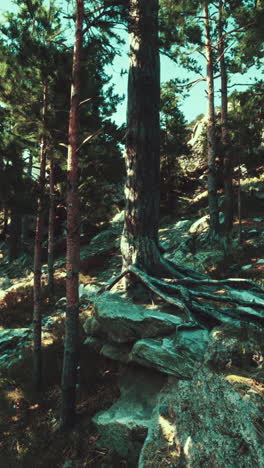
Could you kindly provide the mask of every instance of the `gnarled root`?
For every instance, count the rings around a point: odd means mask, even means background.
[[[99,293],[110,289],[124,277],[127,275],[132,275],[145,285],[148,289],[168,303],[175,307],[175,313],[179,312],[184,314],[186,318],[186,323],[196,325],[198,321],[202,326],[209,321],[221,323],[231,323],[235,325],[240,325],[245,322],[259,326],[264,326],[264,288],[250,280],[242,279],[213,280],[204,275],[174,264],[165,260],[161,265],[157,276],[153,276],[137,266],[131,265],[111,282],[110,284],[100,290]],[[174,278],[172,278],[173,272],[175,272]],[[166,273],[166,265],[168,268]],[[224,306],[228,303],[228,307]]]

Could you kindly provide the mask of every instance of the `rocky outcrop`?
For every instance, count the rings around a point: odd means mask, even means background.
[[[197,373],[192,381],[188,382],[178,381],[173,378],[161,392],[153,414],[147,437],[140,455],[139,468],[165,468],[169,467],[190,468],[204,467],[203,468],[223,467],[227,466],[231,468],[243,467],[247,468],[262,467],[264,458],[263,440],[258,428],[262,416],[257,406],[241,396],[225,378],[209,371],[206,367]]]
[[[134,304],[118,295],[106,292],[99,296],[90,296],[94,306],[94,316],[88,318],[84,325],[85,332],[90,336],[84,343],[105,356],[128,363],[137,363],[145,367],[154,369],[165,374],[178,376],[180,378],[190,378],[201,364],[208,342],[208,331],[198,327],[184,328],[182,318],[174,315],[162,312],[157,309],[150,309]]]
[[[182,318],[169,314],[163,313],[155,309],[150,309],[132,303],[124,299],[117,294],[113,294],[106,292],[95,298],[94,302],[95,310],[95,318],[97,321],[97,326],[95,321],[91,319],[91,325],[89,325],[90,318],[84,328],[93,327],[91,331],[93,334],[96,328],[98,334],[100,327],[102,332],[107,334],[110,341],[119,343],[134,342],[139,338],[148,337],[152,337],[168,335],[174,332],[177,326],[183,322]]]
[[[121,397],[112,407],[94,417],[94,421],[101,436],[98,443],[110,451],[109,467],[121,466],[124,460],[130,468],[200,467],[250,467],[263,465],[263,447],[261,435],[264,431],[263,422],[264,403],[263,376],[264,348],[262,343],[263,309],[263,296],[254,292],[249,281],[245,290],[232,290],[233,279],[225,288],[226,300],[221,310],[217,301],[210,303],[211,325],[207,319],[204,302],[200,301],[201,308],[195,317],[203,325],[184,324],[182,312],[176,307],[161,308],[160,301],[156,301],[159,305],[139,305],[118,293],[105,292],[98,296],[98,289],[91,285],[79,287],[82,300],[92,305],[93,315],[86,320],[84,327],[87,337],[84,343],[88,356],[90,351],[94,361],[99,354],[120,363],[121,368],[125,368],[128,376],[120,380]],[[193,226],[193,221],[184,219],[175,224],[166,226],[161,231],[162,246],[167,250],[166,257],[186,266],[192,266],[201,271],[224,260],[224,252],[207,249],[196,251],[195,239],[201,242],[208,228],[208,220],[206,216]],[[229,324],[215,326],[224,321],[217,318],[230,306],[229,314],[225,315]],[[206,286],[198,285],[196,293],[206,296]],[[250,322],[251,310],[256,319],[255,324]],[[144,303],[149,303],[149,295],[145,292]],[[109,242],[116,242],[110,233]],[[157,385],[157,375],[161,380],[161,385]],[[97,244],[100,249],[100,235]],[[233,301],[237,301],[236,306],[232,306]],[[146,381],[150,386],[145,389]]]
[[[100,354],[115,361],[119,361],[126,370],[120,381],[120,399],[109,409],[96,415],[93,420],[100,435],[99,444],[110,451],[111,466],[118,466],[125,459],[130,468],[197,467],[210,468],[219,466],[248,467],[262,466],[264,451],[260,435],[263,419],[264,401],[256,384],[257,392],[252,390],[249,383],[255,380],[247,378],[241,395],[240,377],[227,374],[242,369],[249,372],[261,370],[264,352],[262,333],[256,326],[221,325],[211,331],[197,326],[187,326],[182,323],[182,318],[170,313],[137,305],[115,293],[106,292],[98,297],[96,288],[89,286],[82,291],[88,302],[93,304],[94,315],[87,320],[84,327],[87,335],[84,345],[95,355]],[[227,375],[220,376],[219,371]]]
[[[133,347],[129,357],[131,361],[135,361],[143,366],[154,368],[162,373],[175,376],[182,379],[187,379],[192,378],[193,374],[198,370],[202,363],[205,351],[207,347],[208,339],[208,332],[203,329],[188,329],[186,330],[180,330],[171,337],[160,339],[146,339],[137,341]]]

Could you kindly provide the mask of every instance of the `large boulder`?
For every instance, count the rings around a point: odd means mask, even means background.
[[[98,335],[100,326],[103,332],[106,333],[110,341],[121,343],[132,342],[144,337],[152,337],[168,335],[174,332],[177,326],[184,322],[181,318],[173,315],[161,312],[156,309],[149,309],[133,303],[121,297],[117,294],[113,294],[106,292],[94,298],[94,302],[96,323],[91,324],[91,319],[88,319],[88,323],[85,326],[86,330],[93,334],[95,329]]]
[[[208,215],[206,215],[201,218],[197,220],[190,226],[189,231],[192,235],[193,234],[197,235],[203,232],[208,230],[210,221],[210,216]],[[219,215],[219,220],[220,224],[223,224],[224,220],[224,215],[225,214],[221,213]]]
[[[193,375],[200,367],[204,359],[204,355],[206,351],[209,337],[207,330],[201,329],[188,329],[184,330],[179,330],[174,336],[157,339],[144,339],[140,340],[135,343],[129,356],[129,360],[136,362],[143,366],[155,369],[162,373],[175,376],[182,379],[190,379]]]
[[[99,413],[92,419],[101,435],[97,445],[110,449],[114,457],[115,455],[126,460],[130,466],[137,466],[138,457],[147,433],[153,409],[156,404],[158,395],[161,388],[165,382],[164,377],[154,372],[135,368],[131,370],[127,370],[120,380],[120,390],[121,394],[120,398],[112,407],[105,411]]]
[[[159,400],[153,414],[147,437],[140,455],[139,468],[167,468],[168,466],[176,468],[215,468],[219,467],[238,468],[248,468],[263,467],[264,454],[263,439],[259,425],[263,418],[257,406],[241,396],[226,379],[203,368],[191,381],[177,381],[173,377],[160,394]]]
[[[195,234],[197,235],[201,233],[202,232],[207,230],[209,226],[209,215],[206,215],[201,218],[197,220],[193,223],[189,229],[189,231],[191,234]]]

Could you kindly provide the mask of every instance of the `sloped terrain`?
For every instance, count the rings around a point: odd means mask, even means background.
[[[240,328],[209,330],[210,339],[203,330],[192,331],[195,340],[191,339],[191,330],[182,330],[182,341],[174,341],[172,328],[181,324],[184,317],[170,304],[165,304],[162,298],[141,288],[134,295],[134,306],[149,311],[142,323],[142,310],[132,324],[128,322],[129,314],[115,323],[115,314],[108,316],[87,295],[93,286],[104,287],[120,272],[121,262],[119,243],[122,230],[122,216],[101,232],[88,244],[82,246],[80,282],[81,308],[80,316],[82,344],[79,382],[78,424],[74,432],[67,437],[59,432],[60,390],[60,377],[62,360],[65,304],[65,259],[61,257],[56,260],[55,295],[52,305],[43,295],[44,354],[45,383],[42,396],[37,400],[30,390],[31,358],[32,273],[30,260],[26,255],[10,266],[3,262],[0,266],[1,279],[0,326],[4,335],[1,341],[1,417],[0,465],[12,468],[55,466],[53,467],[135,467],[135,459],[123,451],[112,450],[102,442],[98,445],[101,429],[97,419],[90,419],[101,411],[111,412],[112,405],[116,404],[116,414],[121,414],[117,402],[123,387],[127,366],[136,372],[146,368],[152,373],[155,383],[160,375],[163,382],[183,390],[179,394],[179,405],[185,392],[189,400],[194,393],[195,382],[204,379],[204,384],[221,389],[221,397],[235,398],[244,415],[249,399],[252,419],[235,421],[237,429],[237,449],[243,466],[249,466],[250,456],[257,467],[261,465],[263,435],[263,390],[264,380],[262,368],[264,350],[260,339],[253,333],[249,336]],[[232,247],[226,252],[221,246],[211,248],[207,242],[206,195],[202,186],[198,184],[195,192],[183,194],[183,202],[178,217],[162,219],[160,238],[167,257],[178,263],[219,279],[245,277],[263,285],[264,252],[263,217],[262,185],[257,180],[248,180],[250,188],[257,183],[259,190],[246,190],[243,196],[242,243],[237,241],[238,223],[236,218]],[[155,422],[163,395],[158,400],[153,421],[149,412],[142,427],[134,426],[133,417],[127,420],[133,431],[126,431],[130,455],[135,441],[138,455],[148,434],[140,460],[141,466],[184,466],[187,447],[191,465],[197,467],[196,449],[200,443],[198,439],[187,442],[188,422],[175,425],[175,410],[166,417],[162,408],[163,428],[159,429]],[[165,448],[156,445],[157,430],[168,431],[162,443]],[[239,428],[244,423],[253,433],[251,441],[247,441],[248,431],[242,433]],[[202,466],[217,466],[209,453]],[[204,344],[200,355],[193,347],[197,340]],[[190,415],[197,413],[194,399],[188,411]],[[217,424],[217,409],[215,419],[208,413],[208,424]],[[207,368],[190,381],[205,361]],[[122,294],[122,283],[115,286],[115,293]],[[170,442],[175,430],[178,434],[178,442]],[[46,280],[46,265],[42,268],[44,285]],[[133,407],[129,396],[124,408]],[[223,434],[224,440],[232,441],[231,434]],[[160,450],[165,450],[166,454],[160,460]],[[201,393],[206,403],[206,392],[202,388]],[[118,427],[125,427],[116,425],[115,438],[119,435]],[[160,321],[160,314],[167,318],[165,322]],[[224,338],[215,341],[214,336]],[[202,431],[205,423],[200,421]]]

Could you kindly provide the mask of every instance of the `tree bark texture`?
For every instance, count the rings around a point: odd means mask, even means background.
[[[51,300],[54,294],[54,235],[55,213],[55,202],[54,179],[54,160],[51,156],[50,163],[50,167],[49,190],[49,214],[48,237],[48,282],[49,296]]]
[[[215,164],[216,152],[215,123],[214,94],[213,57],[212,50],[211,31],[210,31],[208,3],[206,2],[204,6],[204,19],[206,43],[207,76],[208,98],[208,112],[207,135],[208,170],[208,197],[210,221],[210,237],[213,238],[217,237],[219,230],[219,215],[217,195],[217,189],[216,166]]]
[[[34,284],[33,288],[34,296],[33,327],[33,386],[36,391],[40,391],[42,386],[42,361],[41,338],[41,276],[41,250],[43,237],[44,215],[44,201],[45,183],[46,161],[47,148],[46,127],[46,122],[48,99],[48,89],[47,82],[44,84],[43,97],[42,131],[40,158],[39,193],[37,208],[35,236],[34,255]]]
[[[79,292],[78,294],[79,280],[80,246],[80,235],[79,233],[80,221],[78,187],[78,155],[79,121],[80,85],[81,59],[81,55],[83,35],[82,28],[83,28],[84,4],[83,0],[76,0],[76,22],[75,43],[73,57],[73,61],[69,129],[67,183],[67,255],[66,261],[67,265],[66,292],[67,300],[63,367],[62,378],[62,427],[66,429],[73,427],[75,420],[77,369],[79,354],[78,318],[79,314]]]
[[[218,46],[221,80],[221,137],[223,152],[223,165],[224,187],[224,217],[225,215],[224,227],[226,236],[230,235],[233,225],[233,166],[231,158],[231,154],[228,143],[228,107],[227,84],[227,74],[225,56],[224,28],[223,13],[223,1],[219,0],[218,36]]]
[[[158,0],[130,0],[129,22],[130,40],[130,57],[128,85],[127,129],[126,140],[126,163],[127,177],[125,187],[125,196],[126,202],[124,228],[121,243],[121,248],[123,259],[123,270],[132,264],[140,265],[146,270],[151,270],[158,264],[160,257],[158,238],[160,192],[160,148],[159,134],[160,82],[160,70],[158,40]]]

